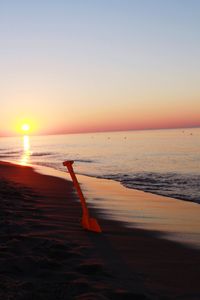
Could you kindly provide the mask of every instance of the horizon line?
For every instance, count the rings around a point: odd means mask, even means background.
[[[198,126],[190,126],[184,127],[186,126],[176,127],[162,127],[154,128],[156,127],[148,128],[130,129],[125,129],[107,130],[100,130],[88,131],[66,132],[48,133],[35,134],[31,134],[31,133],[25,135],[32,136],[41,136],[66,135],[78,134],[103,133],[123,132],[136,131],[141,131],[162,130],[166,130],[185,129],[191,129],[200,128],[200,125],[196,125]],[[14,135],[0,135],[0,138],[25,136],[24,135],[26,134],[18,134]]]

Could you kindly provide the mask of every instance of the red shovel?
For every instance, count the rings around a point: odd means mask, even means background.
[[[102,232],[100,226],[95,218],[91,218],[89,215],[89,212],[86,203],[86,201],[83,194],[73,169],[72,164],[75,162],[73,161],[67,161],[63,162],[63,165],[66,166],[69,172],[72,179],[74,185],[76,189],[81,202],[83,215],[82,216],[82,224],[83,228],[88,230],[91,231],[98,232],[98,233]]]

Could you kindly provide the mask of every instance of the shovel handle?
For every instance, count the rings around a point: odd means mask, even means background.
[[[63,162],[63,165],[66,166],[69,172],[75,187],[79,196],[81,202],[83,213],[84,216],[88,218],[89,218],[89,213],[86,203],[86,201],[83,194],[77,179],[72,166],[74,162],[75,161],[67,161]]]
[[[95,218],[90,218],[89,216],[89,212],[86,203],[86,201],[83,194],[79,184],[78,182],[72,166],[74,162],[75,161],[66,161],[62,163],[64,164],[62,165],[66,166],[69,172],[72,179],[74,185],[76,189],[81,202],[82,209],[83,213],[82,218],[82,224],[83,228],[88,230],[91,231],[99,233],[102,232],[101,228]]]

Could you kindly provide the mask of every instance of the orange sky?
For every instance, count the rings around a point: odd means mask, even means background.
[[[2,54],[0,58],[0,80],[1,84],[0,95],[1,110],[0,115],[0,136],[21,134],[21,125],[28,122],[31,127],[30,134],[45,134],[140,129],[184,127],[200,126],[200,66],[199,53],[200,39],[199,35],[200,21],[198,14],[200,4],[195,1],[184,2],[180,1],[158,1],[153,2],[145,1],[109,1],[87,1],[83,6],[81,1],[63,1],[59,0],[54,3],[35,1],[29,2],[22,0],[19,3],[11,0],[12,6],[5,2],[1,8],[1,33]]]

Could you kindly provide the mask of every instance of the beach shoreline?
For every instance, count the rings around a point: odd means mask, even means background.
[[[32,168],[1,162],[0,166],[1,190],[2,221],[3,227],[1,234],[2,241],[1,254],[1,261],[4,267],[1,273],[2,282],[0,287],[1,297],[5,296],[8,291],[8,286],[15,299],[26,299],[27,293],[34,299],[44,296],[48,299],[104,299],[198,299],[200,295],[198,279],[200,275],[200,264],[199,251],[185,247],[175,242],[164,240],[153,232],[138,228],[127,228],[115,220],[107,220],[92,207],[92,214],[98,218],[103,230],[103,234],[96,234],[85,231],[81,228],[80,221],[81,215],[80,204],[75,193],[71,182],[58,178],[36,173]]]

